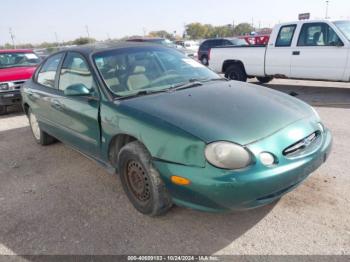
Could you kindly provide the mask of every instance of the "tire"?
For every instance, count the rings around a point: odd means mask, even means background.
[[[56,139],[45,132],[41,130],[41,129],[38,122],[36,117],[30,108],[28,110],[28,116],[29,122],[33,136],[36,142],[41,145],[49,145],[55,142],[56,140]]]
[[[245,82],[247,81],[247,76],[243,67],[239,64],[234,64],[230,66],[225,70],[225,76],[227,79],[240,81]]]
[[[158,216],[166,213],[172,206],[171,198],[158,172],[154,167],[152,163],[152,157],[144,146],[139,141],[135,141],[125,145],[121,150],[118,156],[118,168],[123,188],[129,200],[137,210],[143,214],[151,216]]]
[[[0,115],[3,115],[7,113],[7,109],[6,106],[0,105]]]
[[[209,57],[203,56],[202,56],[200,60],[203,65],[208,66],[209,65],[208,58]]]
[[[273,80],[273,77],[256,77],[258,81],[262,84],[265,84]]]

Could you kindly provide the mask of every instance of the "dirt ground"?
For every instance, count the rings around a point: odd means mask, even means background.
[[[268,87],[289,93],[294,92],[301,99],[316,107],[325,125],[332,130],[334,138],[333,151],[327,163],[315,172],[298,188],[284,197],[276,204],[245,212],[222,214],[203,213],[175,206],[165,217],[152,218],[141,215],[132,207],[123,191],[118,176],[109,174],[100,166],[61,143],[45,147],[41,147],[34,142],[25,116],[14,108],[8,115],[0,116],[0,254],[196,254],[350,254],[350,88],[350,84],[283,80],[274,80]]]

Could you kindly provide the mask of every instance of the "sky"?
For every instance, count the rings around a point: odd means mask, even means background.
[[[277,23],[296,20],[299,13],[310,12],[313,19],[325,18],[326,8],[326,0],[206,0],[67,0],[1,0],[0,45],[11,41],[9,30],[11,28],[17,44],[30,43],[52,42],[56,41],[56,35],[60,42],[71,40],[81,36],[87,36],[87,27],[91,37],[101,40],[109,38],[120,38],[125,36],[142,35],[151,31],[164,29],[170,32],[176,32],[181,35],[184,30],[184,25],[192,22],[209,23],[215,25],[222,25],[245,22],[253,23],[257,27],[272,26]],[[329,0],[329,17],[333,19],[350,19],[350,0]]]

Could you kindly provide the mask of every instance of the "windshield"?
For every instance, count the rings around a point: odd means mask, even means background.
[[[6,53],[0,53],[0,69],[14,67],[34,66],[37,65],[40,61],[39,57],[35,54],[33,53],[10,52]]]
[[[336,21],[338,22],[334,22],[334,23],[337,27],[344,35],[350,42],[350,21]]]
[[[218,75],[199,63],[176,50],[166,48],[149,47],[145,48],[128,48],[104,52],[96,54],[93,58],[97,67],[109,89],[115,94],[119,96],[129,96],[137,93],[141,91],[150,91],[163,90],[193,81],[203,81],[213,79],[221,79]]]

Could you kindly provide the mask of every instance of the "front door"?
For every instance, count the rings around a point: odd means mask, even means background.
[[[290,25],[284,25],[280,27],[275,43],[272,42],[272,38],[268,45],[266,50],[265,73],[266,75],[270,75],[272,76],[277,75],[285,77],[290,77],[291,69],[291,64],[292,44],[296,29],[297,25],[295,23]]]
[[[86,154],[97,157],[99,156],[100,142],[100,131],[98,118],[99,110],[99,95],[93,76],[86,60],[81,54],[74,52],[68,52],[59,71],[58,88],[59,95],[51,98],[51,106],[54,112],[51,116],[53,120],[59,127],[64,135],[63,140]],[[67,87],[75,84],[82,84],[91,90],[91,96],[65,96],[64,91]]]
[[[302,26],[297,44],[297,45],[292,52],[291,77],[305,79],[328,80],[340,81],[343,80],[348,54],[348,50],[343,43],[335,31],[326,23],[318,22],[320,23],[306,23]]]

